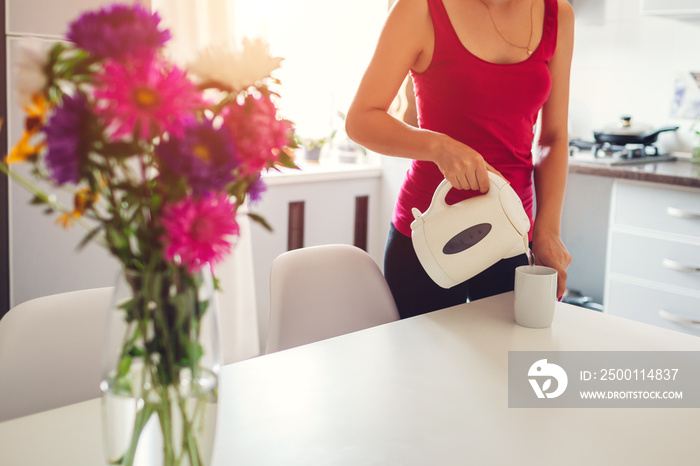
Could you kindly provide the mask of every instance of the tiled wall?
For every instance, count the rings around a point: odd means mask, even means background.
[[[636,121],[648,123],[658,127],[674,123],[682,127],[678,134],[662,133],[658,141],[672,150],[685,148],[691,141],[689,129],[693,121],[670,118],[670,112],[676,72],[700,69],[700,17],[675,18],[644,15],[640,12],[640,0],[573,0],[576,17],[575,48],[572,68],[570,110],[570,132],[572,137],[592,138],[592,130],[615,121],[622,114],[631,114]]]

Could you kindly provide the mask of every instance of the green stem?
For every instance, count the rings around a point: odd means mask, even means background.
[[[29,180],[22,175],[13,170],[10,170],[6,164],[0,162],[0,170],[4,173],[24,189],[52,209],[59,212],[70,214],[72,211],[57,201],[54,196],[50,196],[46,192],[39,188]],[[87,230],[92,229],[92,225],[79,218],[76,221],[79,225]],[[105,243],[101,241],[97,241],[101,246],[106,247]]]
[[[134,461],[136,451],[141,434],[151,416],[155,411],[153,406],[148,401],[144,399],[144,405],[142,409],[137,411],[132,435],[129,447],[122,458],[117,464],[120,464],[124,466],[132,466]]]
[[[132,288],[131,319],[128,335],[123,342],[121,358],[142,359],[141,375],[128,379],[141,385],[132,387],[131,396],[142,399],[143,407],[137,412],[128,449],[121,458],[120,464],[132,466],[142,432],[153,413],[158,415],[163,444],[163,465],[176,466],[185,465],[202,466],[201,448],[197,435],[206,421],[206,397],[197,391],[197,378],[201,375],[198,366],[201,353],[198,343],[201,329],[199,320],[206,311],[198,299],[196,290],[200,283],[192,277],[179,275],[182,271],[175,268],[163,271],[160,260],[151,259],[135,279],[127,280]],[[193,385],[185,387],[180,384],[180,369],[191,368]],[[190,406],[190,395],[194,404]]]
[[[206,403],[204,397],[196,396],[196,402],[191,419],[187,417],[187,411],[186,400],[179,396],[180,410],[182,414],[184,426],[182,444],[182,457],[189,456],[189,462],[191,466],[200,466],[202,463],[198,442],[196,436],[196,432],[193,433],[193,425],[196,430],[200,412],[200,408],[204,408]]]
[[[163,442],[164,465],[175,466],[179,464],[179,461],[176,462],[176,456],[173,441],[174,436],[172,418],[172,402],[170,398],[169,387],[165,386],[160,388],[160,397],[159,416]]]

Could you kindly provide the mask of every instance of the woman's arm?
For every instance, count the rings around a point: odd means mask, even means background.
[[[443,134],[410,126],[390,115],[388,110],[410,69],[420,72],[427,68],[431,59],[434,40],[433,28],[426,0],[398,0],[391,9],[372,58],[359,86],[346,118],[346,131],[350,138],[371,150],[388,155],[435,162],[443,174],[457,189],[478,189],[485,193],[488,189],[488,170],[496,171],[487,164],[481,155],[469,147]]]
[[[574,19],[572,6],[565,0],[559,0],[558,31],[557,47],[549,66],[552,79],[552,87],[550,95],[542,109],[540,135],[536,147],[534,177],[536,200],[536,215],[533,232],[533,246],[536,259],[543,264],[556,269],[558,273],[558,297],[562,296],[566,288],[567,271],[572,259],[561,240],[561,214],[564,198],[568,166],[568,112],[570,69],[573,51]]]

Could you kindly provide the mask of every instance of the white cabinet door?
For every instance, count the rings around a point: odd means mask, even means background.
[[[605,308],[608,313],[696,335],[700,334],[700,264],[700,221],[698,217],[700,202],[700,190],[645,182],[635,182],[616,180],[613,193],[606,273]]]
[[[91,10],[114,3],[114,0],[7,0],[7,35],[24,35],[58,37],[63,37],[67,31],[69,23],[78,17],[84,11]],[[136,0],[145,5],[150,5],[150,0]],[[134,0],[125,0],[125,3],[134,3]]]

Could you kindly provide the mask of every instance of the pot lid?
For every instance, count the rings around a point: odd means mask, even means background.
[[[612,135],[641,135],[653,130],[652,126],[647,124],[632,122],[632,117],[628,115],[622,115],[619,120],[615,123],[607,125],[599,132]]]

